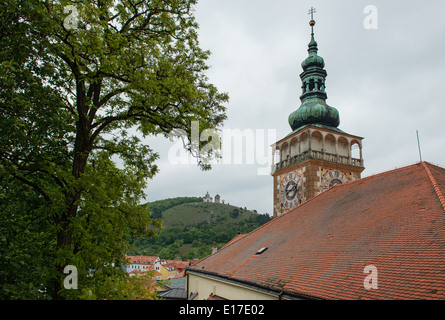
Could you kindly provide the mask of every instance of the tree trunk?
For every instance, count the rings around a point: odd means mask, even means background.
[[[77,214],[79,201],[82,195],[83,189],[76,181],[73,187],[65,196],[65,200],[67,207],[60,220],[56,222],[58,226],[57,231],[57,239],[56,252],[67,251],[72,253],[72,245],[73,231],[71,223]],[[89,137],[89,126],[85,117],[81,117],[77,123],[77,127],[72,174],[75,180],[79,180],[85,171],[89,155],[92,149]],[[61,276],[61,278],[57,278],[54,284],[53,298],[56,300],[63,300],[65,296],[61,293],[63,278],[63,271],[66,266],[70,264],[68,258],[65,261],[61,262],[56,266],[57,274]]]

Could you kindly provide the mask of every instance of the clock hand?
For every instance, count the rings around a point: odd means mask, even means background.
[[[297,185],[293,185],[289,190],[286,190],[286,195],[289,195],[291,193],[297,194],[298,192],[298,187]]]
[[[286,193],[287,195],[291,193],[296,192],[296,188],[297,187],[293,186],[291,188],[286,190]]]

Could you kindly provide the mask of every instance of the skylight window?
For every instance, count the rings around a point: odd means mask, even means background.
[[[259,255],[266,251],[268,248],[267,247],[263,247],[259,249],[256,253],[256,255]]]

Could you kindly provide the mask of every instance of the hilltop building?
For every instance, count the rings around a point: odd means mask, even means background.
[[[426,162],[419,163],[364,178],[360,178],[364,167],[362,152],[362,138],[340,131],[338,110],[326,104],[324,59],[319,56],[313,30],[315,22],[312,18],[310,25],[312,30],[307,59],[303,62],[301,106],[288,117],[292,132],[271,147],[282,156],[273,168],[274,219],[248,234],[239,236],[219,250],[186,269],[187,279],[187,298],[192,299],[256,299],[445,299],[445,169]],[[358,154],[353,155],[353,146],[357,146]]]
[[[208,191],[207,191],[206,195],[203,198],[203,202],[207,202],[211,203],[213,202],[213,198],[210,195]],[[221,200],[221,198],[219,194],[216,194],[214,199],[214,203],[223,203],[224,205],[225,201],[223,200]]]
[[[213,202],[213,198],[210,196],[209,192],[207,192],[203,199],[204,202]]]

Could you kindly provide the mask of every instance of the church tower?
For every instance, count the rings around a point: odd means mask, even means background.
[[[308,45],[308,56],[301,64],[303,71],[300,75],[302,86],[301,104],[299,108],[291,113],[288,119],[292,132],[272,145],[274,157],[274,164],[272,168],[274,201],[274,218],[335,185],[360,178],[364,167],[362,152],[362,137],[349,134],[339,129],[340,120],[338,110],[327,104],[325,63],[323,58],[318,55],[318,45],[314,37],[314,25],[313,14],[315,10],[311,8],[310,12],[311,39]]]

